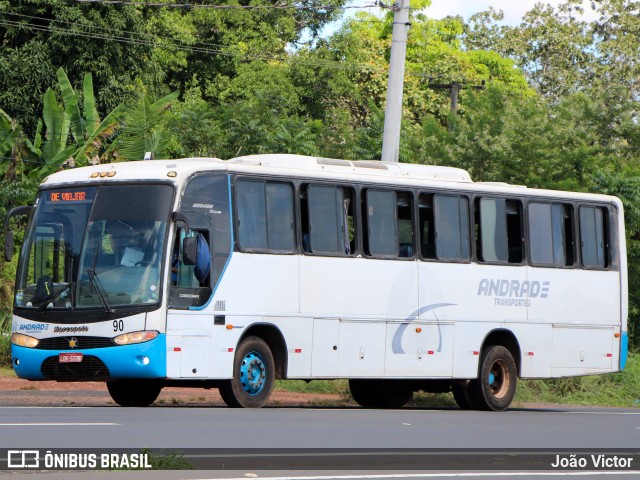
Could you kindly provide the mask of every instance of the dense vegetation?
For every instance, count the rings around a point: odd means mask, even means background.
[[[382,18],[361,10],[327,38],[317,36],[322,27],[344,13],[345,0],[302,0],[282,9],[272,0],[221,3],[235,8],[209,8],[194,0],[192,9],[126,4],[79,3],[72,0],[0,0],[0,215],[9,207],[29,202],[40,179],[52,171],[81,165],[140,159],[145,151],[153,151],[156,157],[211,156],[225,158],[251,153],[280,152],[343,158],[380,158],[383,117],[393,12]],[[504,181],[536,187],[612,193],[625,202],[630,272],[630,331],[634,347],[640,344],[640,134],[638,107],[640,95],[640,1],[606,0],[593,2],[595,21],[583,21],[579,0],[567,0],[559,7],[535,6],[518,26],[502,26],[500,13],[489,9],[464,22],[462,18],[429,19],[429,0],[414,0],[408,47],[400,157],[403,162],[445,165],[467,168],[476,180]],[[0,279],[0,324],[6,332],[14,265],[2,264]],[[430,88],[430,83],[462,83],[457,113],[449,112],[449,91]],[[486,89],[471,89],[485,81]]]

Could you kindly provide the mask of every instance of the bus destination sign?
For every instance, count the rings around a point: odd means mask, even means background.
[[[49,198],[50,202],[69,202],[84,201],[87,199],[87,195],[85,191],[55,191],[50,193]]]

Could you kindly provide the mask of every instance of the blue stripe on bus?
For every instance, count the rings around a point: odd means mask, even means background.
[[[97,357],[105,364],[109,371],[111,378],[166,378],[166,334],[160,334],[155,340],[138,344],[102,348],[88,349],[46,350],[28,348],[12,345],[12,365],[18,377],[33,380],[40,380],[44,379],[41,369],[42,363],[48,358],[53,357],[57,358],[60,353],[81,353],[85,356]],[[144,356],[149,359],[149,363],[145,365],[143,361]],[[15,365],[18,359],[19,364]]]
[[[620,370],[624,370],[627,361],[628,351],[628,332],[622,332],[620,342],[620,360],[619,362]]]

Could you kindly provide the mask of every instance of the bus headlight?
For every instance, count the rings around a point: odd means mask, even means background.
[[[157,331],[136,331],[138,332],[133,332],[122,334],[113,338],[114,342],[119,345],[125,345],[141,343],[149,341],[154,339],[158,336],[159,332]]]
[[[39,344],[39,340],[33,337],[18,333],[12,333],[11,338],[11,343],[18,346],[30,348],[35,348]]]

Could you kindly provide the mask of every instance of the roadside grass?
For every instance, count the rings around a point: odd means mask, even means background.
[[[0,311],[0,369],[11,366],[11,315],[6,312]]]
[[[574,377],[545,380],[524,380],[519,382],[515,401],[516,405],[523,403],[549,403],[621,407],[640,407],[640,353],[630,353],[624,371],[615,373],[582,377]]]
[[[277,390],[281,390],[289,392],[300,393],[334,394],[341,394],[344,392],[348,392],[348,385],[347,380],[315,380],[308,382],[301,380],[276,380],[274,388]]]
[[[621,407],[631,407],[640,408],[640,353],[630,353],[627,362],[625,370],[621,372],[600,375],[542,380],[519,380],[513,407],[529,403],[547,403],[571,405]],[[312,382],[280,380],[275,383],[277,390],[292,392],[338,394],[346,402],[351,401],[347,380],[317,380]],[[409,405],[420,407],[450,407],[456,405],[451,393],[431,394],[417,391]]]

